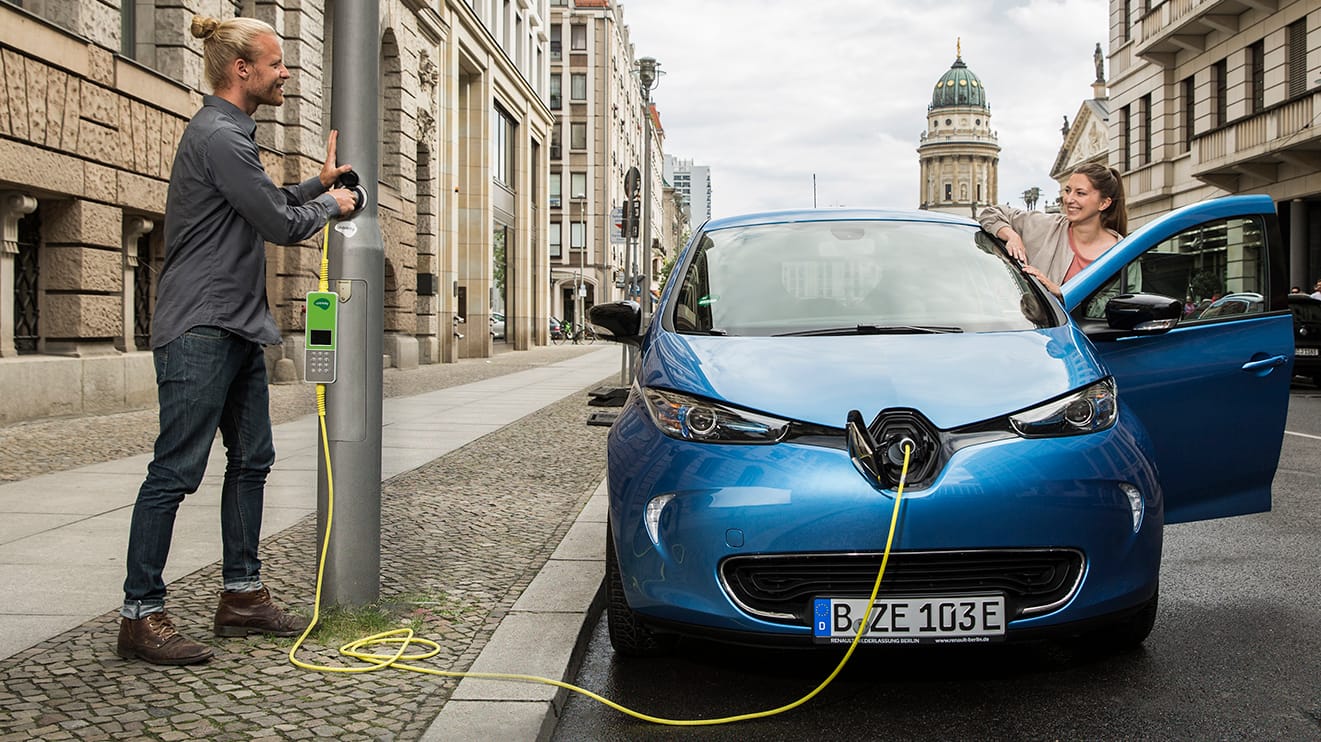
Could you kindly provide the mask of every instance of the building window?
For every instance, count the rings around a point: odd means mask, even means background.
[[[585,73],[571,73],[571,100],[576,101],[586,101],[587,97],[587,81]]]
[[[1260,113],[1264,108],[1264,41],[1260,40],[1248,46],[1247,56],[1249,92],[1248,98],[1249,110],[1251,114]]]
[[[944,183],[944,201],[952,201],[953,197],[952,183]]]
[[[548,190],[549,188],[549,206],[553,208],[560,208],[562,204],[562,176],[560,172],[551,172],[549,175]]]
[[[558,61],[562,59],[562,27],[558,24],[553,24],[550,29],[550,51],[552,61]]]
[[[19,219],[17,226],[17,253],[14,257],[14,303],[13,330],[15,350],[20,354],[37,352],[39,333],[39,261],[38,248],[40,240],[40,222],[39,209]]]
[[[1307,91],[1307,35],[1306,16],[1288,25],[1286,39],[1287,57],[1288,96],[1292,98],[1302,95]]]
[[[587,147],[587,126],[585,122],[571,122],[571,150],[585,150]]]
[[[1131,126],[1132,119],[1131,106],[1125,106],[1119,110],[1119,131],[1121,139],[1120,146],[1121,161],[1126,171],[1134,169],[1132,157],[1132,144],[1133,138]]]
[[[1152,111],[1152,95],[1148,94],[1140,99],[1139,103],[1138,140],[1138,155],[1141,166],[1149,165],[1152,160],[1152,122],[1153,118]]]
[[[136,0],[124,0],[121,4],[121,52],[125,57],[136,58]]]
[[[573,199],[582,199],[586,197],[586,172],[575,172],[571,174],[571,192],[570,197]]]
[[[1123,0],[1122,7],[1123,18],[1121,23],[1122,27],[1122,38],[1124,42],[1130,41],[1132,37],[1132,16],[1133,12],[1131,0]]]
[[[492,126],[492,176],[498,182],[512,188],[514,183],[516,135],[516,126],[514,120],[497,104],[493,107]]]
[[[152,286],[151,276],[155,269],[151,233],[144,233],[137,239],[137,263],[133,266],[134,344],[137,349],[142,350],[150,347],[152,304],[151,296]]]
[[[1227,121],[1227,60],[1222,59],[1212,65],[1211,70],[1212,75],[1213,105],[1213,122],[1216,127],[1224,126]]]
[[[562,223],[557,220],[550,222],[549,229],[549,253],[551,258],[557,258],[562,256]]]
[[[571,24],[571,51],[586,51],[587,47],[587,39],[586,26],[583,24]]]
[[[1192,76],[1181,81],[1182,115],[1182,152],[1190,152],[1195,134],[1195,80]]]
[[[553,110],[559,110],[562,106],[562,76],[557,73],[549,76],[549,107]]]
[[[575,221],[570,223],[571,229],[571,242],[570,246],[572,250],[584,250],[586,246],[585,239],[585,225],[583,222]]]

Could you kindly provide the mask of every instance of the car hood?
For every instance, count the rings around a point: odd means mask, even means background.
[[[849,410],[858,409],[867,421],[886,408],[917,409],[941,430],[957,427],[1024,409],[1102,378],[1106,374],[1088,341],[1071,325],[1040,330],[989,333],[820,337],[727,337],[682,335],[661,331],[649,339],[638,375],[644,385],[684,392],[783,418],[842,428]]]

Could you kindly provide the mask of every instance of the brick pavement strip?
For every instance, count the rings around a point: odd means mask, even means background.
[[[221,574],[216,563],[171,583],[170,607],[180,630],[215,647],[215,659],[198,667],[164,668],[120,660],[113,653],[118,618],[114,611],[11,657],[0,674],[0,742],[33,739],[371,739],[406,740],[420,738],[458,681],[397,670],[345,675],[302,671],[287,663],[290,638],[216,639],[208,632]],[[382,485],[382,601],[415,601],[405,619],[421,623],[420,635],[441,643],[441,653],[424,663],[437,669],[464,670],[471,665],[500,621],[552,553],[604,475],[606,427],[587,426],[587,394],[582,391],[421,467],[389,480]],[[264,578],[278,600],[295,608],[311,609],[317,549],[314,515],[309,517],[263,543]],[[307,663],[348,664],[331,648],[319,645],[314,632],[298,656]],[[426,386],[428,381],[415,377],[400,384]],[[466,373],[491,374],[491,363]]]

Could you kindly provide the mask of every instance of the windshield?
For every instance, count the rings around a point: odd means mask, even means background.
[[[972,225],[876,220],[767,224],[718,230],[703,234],[676,290],[668,318],[676,332],[744,336],[916,332],[981,332],[1031,329],[1056,324],[1055,314],[1044,304],[1044,297],[1000,251],[994,238]]]

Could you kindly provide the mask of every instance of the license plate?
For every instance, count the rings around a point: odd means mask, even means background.
[[[1004,639],[1006,620],[1004,596],[983,596],[879,598],[875,601],[860,643],[893,644],[982,643]],[[815,598],[814,603],[814,640],[818,643],[848,644],[853,640],[866,609],[867,599],[839,598]]]
[[[1314,347],[1299,347],[1295,349],[1295,356],[1318,356],[1318,348]]]

